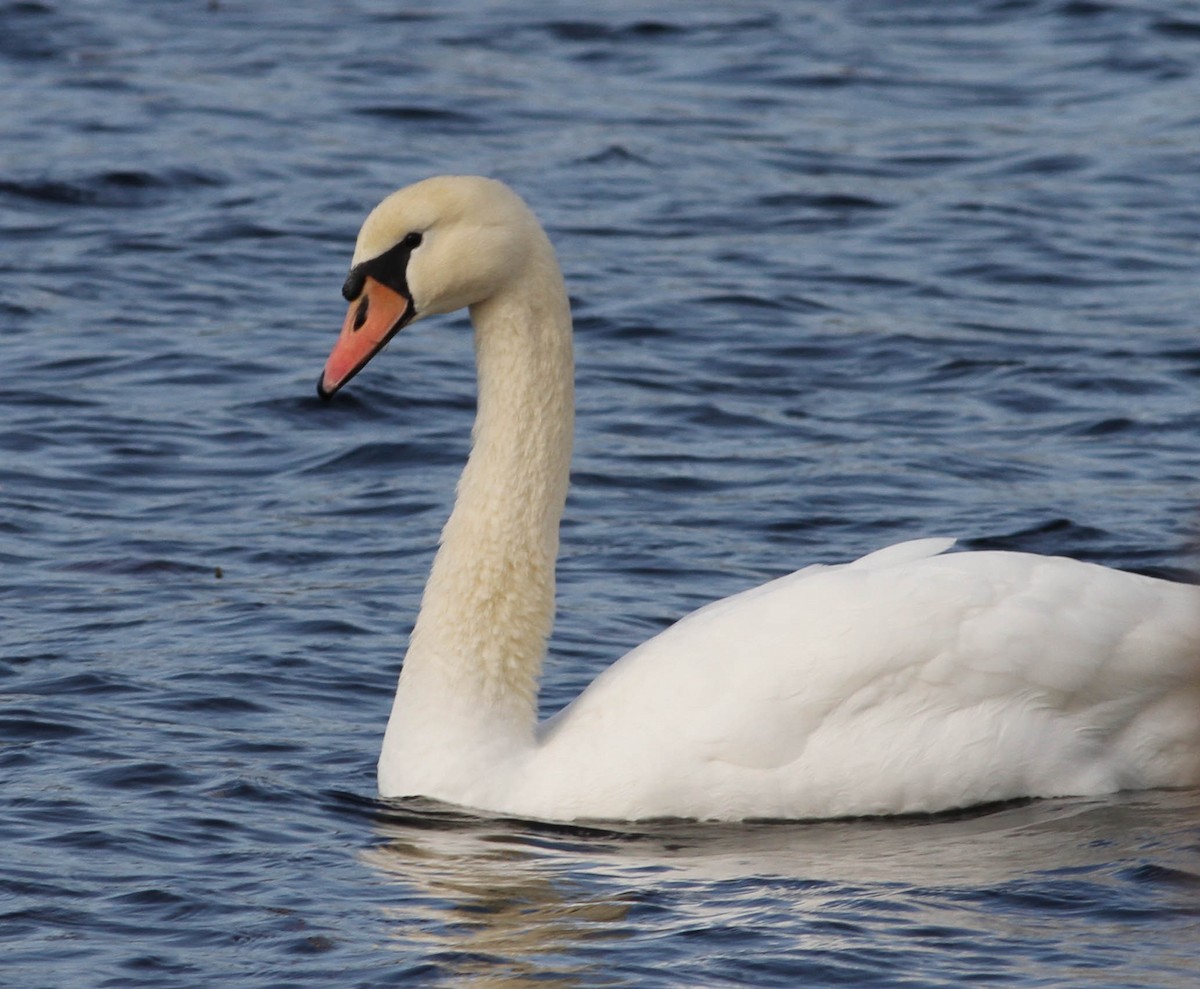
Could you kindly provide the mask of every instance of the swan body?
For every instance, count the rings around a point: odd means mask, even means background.
[[[488,811],[552,820],[678,817],[727,820],[931,812],[1014,798],[1098,794],[1120,789],[1200,785],[1200,589],[1071,560],[1008,552],[949,553],[953,540],[926,539],[898,544],[842,566],[813,566],[701,608],[616,661],[564,710],[538,725],[537,686],[554,612],[554,569],[571,452],[574,381],[569,304],[551,244],[524,202],[503,184],[477,177],[441,177],[390,195],[366,218],[344,290],[351,307],[317,390],[329,398],[408,322],[468,306],[475,330],[479,396],[473,446],[431,571],[401,673],[379,763],[379,792],[388,797],[421,795]]]

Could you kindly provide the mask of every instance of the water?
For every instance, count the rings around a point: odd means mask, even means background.
[[[0,455],[0,983],[11,987],[516,985],[1191,986],[1200,981],[1200,792],[1044,802],[934,820],[738,826],[550,827],[374,798],[373,767],[405,638],[466,446],[474,399],[469,336],[460,317],[408,330],[330,407],[314,398],[314,382],[344,313],[339,291],[359,221],[384,192],[433,172],[480,171],[509,180],[533,203],[557,243],[577,309],[580,414],[574,484],[564,531],[560,614],[542,705],[553,712],[614,657],[691,607],[812,561],[842,560],[903,537],[942,534],[1174,575],[1191,567],[1200,463],[1196,137],[1200,123],[1200,17],[1194,5],[1095,2],[658,4],[438,4],[0,3],[0,333],[4,357]]]

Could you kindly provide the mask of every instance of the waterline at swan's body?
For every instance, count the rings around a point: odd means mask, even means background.
[[[397,691],[380,761],[380,790],[387,796],[423,795],[482,809],[552,819],[674,816],[731,819],[932,811],[1018,797],[1100,793],[1122,788],[1200,784],[1200,595],[1195,588],[1067,560],[1012,553],[952,553],[947,539],[905,543],[840,567],[813,567],[706,607],[621,658],[555,719],[536,723],[537,682],[554,611],[554,566],[570,459],[574,393],[570,313],[554,250],[525,204],[500,183],[473,177],[421,182],[386,199],[363,224],[345,290],[351,308],[319,387],[326,397],[342,386],[400,329],[423,316],[469,306],[475,328],[479,397],[474,443],[424,596]]]

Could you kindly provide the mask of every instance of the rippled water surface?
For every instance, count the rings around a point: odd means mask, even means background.
[[[336,403],[320,405],[312,387],[344,313],[339,291],[360,219],[386,191],[434,172],[483,172],[508,180],[530,200],[556,241],[576,306],[580,404],[574,484],[565,522],[559,616],[542,701],[553,712],[613,658],[694,605],[811,562],[845,559],[900,538],[940,534],[1182,576],[1199,498],[1200,11],[1190,2],[994,2],[498,3],[0,2],[0,690],[0,983],[17,987],[507,985],[1193,986],[1200,983],[1200,793],[1153,793],[1048,802],[933,820],[740,826],[550,827],[374,798],[373,767],[407,633],[468,439],[474,396],[469,334],[460,316],[406,331]]]

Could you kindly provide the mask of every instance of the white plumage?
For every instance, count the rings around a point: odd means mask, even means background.
[[[326,397],[343,385],[402,326],[425,315],[470,306],[476,332],[479,396],[474,445],[431,574],[404,664],[379,764],[380,791],[386,796],[422,795],[481,809],[547,819],[681,817],[724,819],[820,817],[934,811],[1011,798],[1103,793],[1125,788],[1200,785],[1200,589],[1065,559],[1004,552],[948,553],[953,540],[925,539],[892,546],[850,564],[806,569],[704,607],[618,660],[568,707],[541,726],[536,723],[537,681],[553,617],[554,563],[570,459],[573,401],[570,313],[554,251],[526,205],[502,184],[477,177],[429,179],[384,199],[363,225],[353,262],[358,289],[319,388]]]

